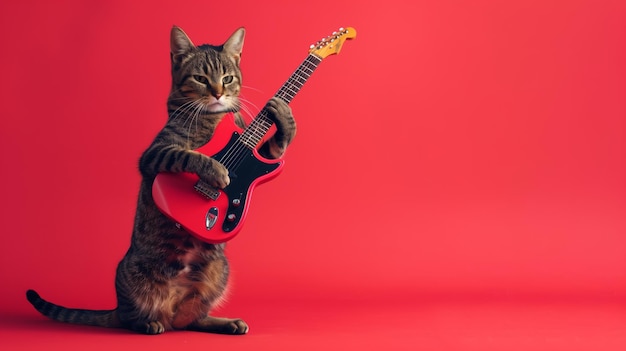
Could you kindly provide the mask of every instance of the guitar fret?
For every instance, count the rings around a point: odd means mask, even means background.
[[[310,53],[307,57],[278,91],[275,96],[283,100],[289,104],[316,68],[321,63],[322,59]],[[263,138],[274,123],[267,117],[267,112],[264,108],[245,130],[239,138],[242,144],[251,149],[255,148]]]
[[[254,131],[251,137],[251,140],[253,137],[253,140],[257,141],[257,142],[261,140],[264,135],[261,130],[257,130],[255,131]]]

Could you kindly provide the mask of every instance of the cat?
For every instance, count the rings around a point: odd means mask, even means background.
[[[142,177],[130,247],[117,267],[116,276],[117,308],[103,311],[64,308],[46,301],[33,290],[26,291],[27,299],[41,314],[58,321],[96,326],[126,328],[144,334],[160,334],[167,330],[183,329],[226,334],[246,334],[250,327],[241,319],[220,318],[209,315],[210,310],[221,301],[227,287],[229,267],[224,250],[226,244],[211,244],[198,240],[160,212],[155,205],[151,189],[156,175],[160,172],[192,172],[214,187],[225,188],[230,181],[227,169],[217,161],[194,150],[208,142],[218,124],[227,113],[234,113],[236,124],[244,129],[245,124],[240,111],[245,109],[239,96],[242,85],[240,63],[245,33],[245,28],[239,28],[221,46],[207,45],[195,46],[182,29],[174,25],[170,34],[172,87],[167,101],[168,121],[139,159],[139,170]],[[276,132],[259,147],[259,153],[266,158],[280,158],[295,135],[296,128],[291,109],[286,102],[274,96],[266,105],[268,115],[276,125]]]

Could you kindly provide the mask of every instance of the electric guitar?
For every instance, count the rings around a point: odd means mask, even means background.
[[[176,222],[191,234],[203,241],[216,244],[230,240],[240,231],[249,207],[253,189],[256,185],[271,180],[281,172],[284,163],[283,159],[269,160],[259,155],[257,149],[261,142],[273,123],[268,116],[268,112],[264,108],[243,131],[234,124],[234,116],[228,113],[217,127],[211,140],[205,145],[195,150],[218,161],[228,169],[231,183],[223,189],[214,188],[192,173],[159,173],[154,180],[152,191],[153,198],[158,208],[167,216]],[[289,103],[294,97],[323,59],[340,51],[345,41],[357,37],[354,28],[342,28],[311,46],[307,57],[277,92],[275,96]]]

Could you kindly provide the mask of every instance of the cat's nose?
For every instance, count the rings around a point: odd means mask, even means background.
[[[214,93],[213,96],[218,100],[220,99],[223,94],[219,93]]]

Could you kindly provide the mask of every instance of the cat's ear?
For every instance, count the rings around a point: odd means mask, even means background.
[[[183,30],[179,27],[173,26],[170,37],[170,42],[171,56],[173,61],[176,62],[194,50],[195,46]]]
[[[242,26],[241,28],[237,29],[223,45],[223,50],[233,56],[238,63],[241,59],[241,55],[243,47],[245,34],[245,30]]]

